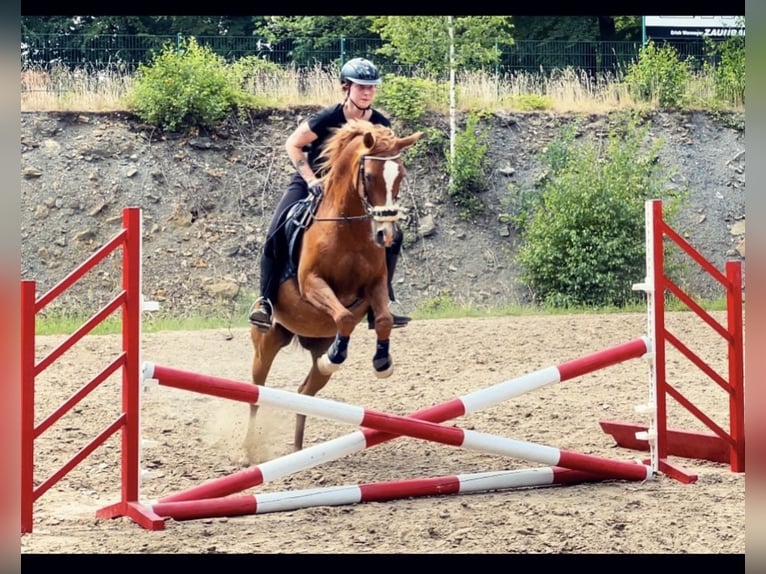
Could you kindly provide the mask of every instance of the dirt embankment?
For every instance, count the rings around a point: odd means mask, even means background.
[[[208,136],[158,135],[126,115],[22,113],[22,128],[22,278],[37,280],[41,291],[47,290],[119,230],[123,207],[141,206],[144,217],[144,296],[161,303],[161,311],[176,315],[208,313],[231,316],[234,325],[246,325],[243,306],[258,285],[258,260],[267,224],[292,171],[284,154],[284,137],[310,110],[273,111]],[[406,245],[394,281],[400,308],[409,312],[421,303],[444,295],[477,307],[529,302],[529,292],[518,282],[518,269],[513,260],[518,241],[515,231],[499,220],[510,189],[531,186],[543,174],[538,155],[566,126],[576,121],[583,136],[603,137],[613,119],[609,116],[558,116],[542,114],[496,114],[487,120],[491,189],[480,196],[487,208],[484,217],[467,223],[446,195],[447,178],[441,153],[408,168],[410,173],[402,201],[411,214],[405,226]],[[737,116],[715,117],[702,113],[656,113],[648,118],[651,137],[664,142],[662,159],[670,176],[667,186],[690,190],[677,230],[719,269],[728,258],[744,258],[745,215],[744,130]],[[96,300],[103,302],[119,287],[119,267],[104,265],[95,269],[96,280],[63,304],[86,309]],[[684,286],[704,296],[716,296],[717,284],[692,264],[685,272]],[[430,124],[448,131],[447,117],[431,117]]]

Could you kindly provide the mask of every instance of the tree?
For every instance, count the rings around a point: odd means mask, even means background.
[[[371,39],[377,48],[379,37],[370,30],[371,19],[367,17],[352,16],[270,16],[261,19],[254,28],[254,34],[273,44],[280,43],[288,46],[288,58],[298,65],[312,65],[318,52],[326,51],[332,60],[341,50],[341,38],[362,39],[368,41],[361,45],[355,43],[346,50],[356,56],[369,56],[367,45]]]
[[[185,36],[243,36],[252,35],[255,28],[266,17],[234,16],[140,16],[29,16],[21,18],[21,31],[22,37],[38,34],[51,34],[68,35],[83,34],[90,37],[109,34],[132,35],[157,35],[174,36],[178,34]]]
[[[384,16],[372,18],[372,30],[379,33],[385,45],[378,50],[381,54],[392,57],[399,63],[420,67],[424,72],[442,75],[449,70],[449,47],[450,43],[448,17],[442,16]],[[455,63],[457,67],[465,70],[478,69],[498,63],[504,47],[513,45],[512,31],[514,26],[511,16],[469,16],[453,18],[455,45]]]
[[[601,71],[614,71],[621,61],[612,42],[636,41],[641,39],[641,22],[638,16],[582,16],[560,17],[536,16],[521,16],[515,18],[515,37],[519,45],[517,52],[520,67],[527,67],[531,64],[543,65],[547,68],[556,68],[571,65],[594,72]],[[548,45],[565,43],[571,55],[579,55],[579,60],[570,58],[562,62],[560,55],[564,52],[559,48],[546,50]]]

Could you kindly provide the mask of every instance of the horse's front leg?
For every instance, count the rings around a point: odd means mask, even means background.
[[[356,320],[353,313],[342,304],[333,290],[324,279],[313,273],[307,273],[299,283],[300,294],[303,298],[315,307],[329,315],[334,321],[338,334],[345,337],[349,337],[356,325]]]
[[[373,365],[374,373],[377,378],[388,378],[393,372],[393,361],[389,352],[389,340],[391,331],[393,327],[393,318],[388,306],[388,289],[385,279],[375,284],[370,291],[370,297],[371,305],[375,318],[375,328],[377,340],[376,345],[376,351],[372,361]]]
[[[311,304],[331,316],[336,325],[337,333],[335,339],[329,349],[317,361],[317,368],[322,375],[329,375],[338,370],[347,357],[348,343],[352,332],[356,325],[355,315],[339,301],[335,293],[325,280],[314,274],[308,274],[301,285],[302,296]]]

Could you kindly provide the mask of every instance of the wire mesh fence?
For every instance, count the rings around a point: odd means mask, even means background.
[[[56,66],[97,70],[107,68],[132,72],[141,64],[147,64],[166,47],[180,47],[184,38],[181,34],[172,36],[122,35],[116,34],[95,36],[71,34],[41,34],[22,38],[21,49],[21,70],[46,69]],[[196,41],[231,62],[246,56],[255,56],[281,65],[300,68],[339,65],[353,57],[366,57],[376,62],[383,72],[410,75],[417,73],[419,67],[402,65],[379,51],[383,44],[379,38],[347,38],[343,37],[295,38],[273,43],[253,36],[196,36]],[[593,74],[618,73],[638,58],[642,42],[610,41],[518,41],[512,46],[503,48],[498,62],[491,71],[499,74],[511,72],[546,73],[566,68],[571,68]],[[707,58],[704,43],[697,41],[684,40],[670,43],[682,58],[701,63]]]

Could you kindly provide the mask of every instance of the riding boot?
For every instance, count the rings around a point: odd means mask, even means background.
[[[401,245],[403,237],[401,230],[397,229],[397,233],[391,246],[386,249],[386,263],[387,269],[389,301],[396,301],[393,289],[393,275],[395,271],[401,249]],[[406,316],[393,314],[393,328],[403,327],[407,325],[411,319],[409,316]],[[369,329],[374,329],[374,314],[371,307],[367,316]]]
[[[278,261],[273,256],[267,245],[262,254],[260,266],[260,296],[252,305],[249,312],[249,322],[264,332],[271,327],[273,318],[273,306],[272,301],[276,301],[276,296],[279,284],[279,268]]]
[[[394,242],[390,247],[386,248],[385,252],[387,272],[387,282],[389,298],[390,301],[396,301],[393,288],[393,275],[395,271],[399,256],[401,247],[401,244]]]

